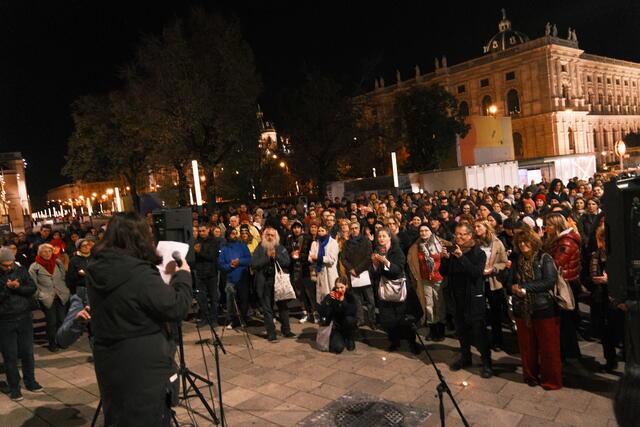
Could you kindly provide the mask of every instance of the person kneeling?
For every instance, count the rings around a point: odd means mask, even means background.
[[[332,324],[332,328],[329,343],[329,351],[335,353],[341,353],[345,348],[349,351],[355,350],[355,343],[354,338],[357,328],[357,307],[355,299],[353,295],[349,290],[347,279],[339,276],[335,281],[334,288],[323,300],[318,308],[322,324],[327,325]]]

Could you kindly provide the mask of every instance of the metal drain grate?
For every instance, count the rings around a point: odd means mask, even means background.
[[[351,391],[338,397],[327,405],[299,422],[298,427],[379,427],[422,426],[430,416],[429,411],[407,405],[386,400],[360,392]]]
[[[384,402],[376,401],[364,401],[348,405],[337,412],[334,419],[336,427],[380,427],[399,426],[403,425],[404,419],[404,414],[395,405]]]

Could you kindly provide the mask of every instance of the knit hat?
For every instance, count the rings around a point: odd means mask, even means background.
[[[531,217],[527,216],[522,219],[522,223],[527,225],[528,226],[532,229],[534,229],[536,225],[535,221]]]
[[[536,205],[535,207],[535,203],[532,199],[528,198],[530,199],[524,199],[522,200],[523,208],[527,205],[530,205],[535,211]]]
[[[15,258],[11,249],[7,247],[0,247],[0,263],[9,261],[14,262]]]
[[[546,198],[545,194],[541,193],[539,193],[535,195],[534,198],[535,201],[539,200],[543,200],[546,205]]]
[[[79,249],[85,241],[86,242],[91,241],[95,242],[95,238],[92,236],[86,236],[86,237],[78,239],[75,243],[76,250],[77,249]]]
[[[303,228],[303,224],[298,220],[297,219],[293,221],[290,228],[297,227]]]
[[[239,228],[240,233],[241,232],[245,231],[246,232],[250,232],[250,229],[248,224],[241,224]]]
[[[493,217],[498,225],[502,225],[503,221],[502,217],[499,213],[495,212],[490,212],[489,216]]]

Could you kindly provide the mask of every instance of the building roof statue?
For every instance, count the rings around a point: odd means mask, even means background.
[[[547,22],[545,26],[545,36],[549,36],[551,33],[551,26],[550,22]]]
[[[493,53],[506,50],[517,45],[527,42],[529,40],[528,36],[523,33],[512,29],[511,23],[507,18],[505,9],[502,9],[502,19],[498,25],[499,32],[491,38],[483,48],[484,53]]]
[[[440,68],[440,66],[438,58],[436,57],[434,60],[435,70],[436,68],[436,70]]]
[[[557,27],[554,23],[553,25],[552,30],[552,35],[553,37],[557,37],[558,33]]]
[[[571,27],[568,27],[568,33],[567,40],[571,41],[572,39],[572,31]]]
[[[447,60],[446,56],[443,55],[441,60],[442,66],[443,68],[447,68]]]

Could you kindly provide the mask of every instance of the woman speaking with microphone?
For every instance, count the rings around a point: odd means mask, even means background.
[[[187,314],[192,299],[190,270],[187,263],[183,262],[173,276],[169,285],[163,281],[157,268],[161,260],[155,249],[149,227],[143,218],[135,213],[118,213],[109,221],[104,238],[94,248],[94,258],[87,268],[87,287],[91,310],[91,325],[94,338],[94,357],[96,374],[104,408],[105,426],[169,426],[171,421],[170,400],[170,379],[176,372],[174,358],[175,348],[168,334],[165,322],[181,321]]]

